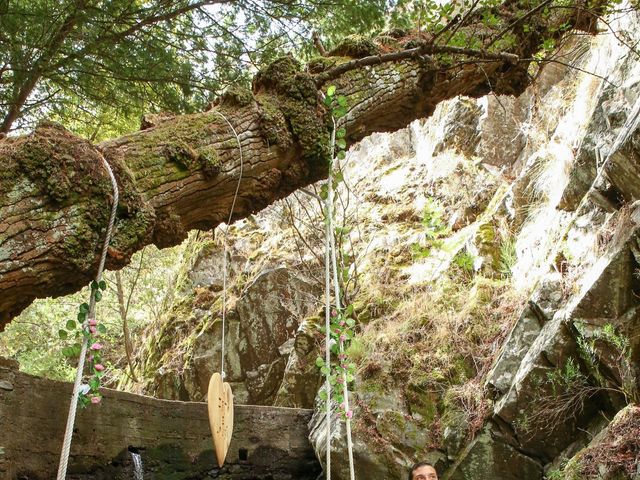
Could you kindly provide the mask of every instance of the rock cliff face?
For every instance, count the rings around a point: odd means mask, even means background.
[[[426,194],[439,203],[443,234],[439,234],[432,201],[423,214],[423,224],[431,228],[430,238],[413,248],[411,261],[400,260],[402,243],[388,235],[373,262],[386,257],[381,267],[416,286],[431,282],[424,292],[428,300],[412,300],[410,308],[424,308],[422,314],[402,315],[394,304],[388,316],[403,319],[391,329],[387,321],[366,325],[362,340],[377,348],[364,354],[364,367],[355,386],[357,440],[355,446],[361,476],[374,471],[379,478],[401,478],[410,462],[424,458],[437,464],[445,479],[491,478],[496,479],[586,478],[635,478],[639,460],[636,441],[621,437],[621,445],[592,438],[619,409],[638,400],[640,346],[638,342],[638,227],[640,223],[637,138],[640,124],[640,57],[608,36],[590,40],[577,38],[563,48],[564,62],[594,74],[552,65],[540,72],[536,86],[517,99],[490,97],[476,101],[462,99],[441,105],[432,119],[413,126],[411,146],[392,159],[379,182],[381,197],[414,207],[402,217],[420,214],[417,199]],[[336,424],[334,469],[337,478],[347,478],[344,441]],[[630,13],[615,26],[629,39],[637,35],[638,16]],[[312,439],[318,451],[324,451],[324,418],[318,414],[312,424]],[[587,467],[579,462],[599,450],[602,454]],[[410,343],[404,356],[390,351],[403,343]],[[616,463],[617,447],[627,452]],[[400,376],[407,380],[408,387],[392,379]],[[398,231],[397,216],[389,228]],[[452,280],[469,286],[450,286]],[[463,293],[463,303],[454,297]],[[449,365],[437,361],[440,355]]]
[[[434,462],[445,479],[536,479],[638,478],[637,408],[640,372],[640,242],[640,55],[630,47],[640,41],[640,17],[630,12],[609,24],[618,33],[590,37],[572,36],[554,62],[538,72],[535,84],[518,98],[490,96],[477,100],[461,98],[441,104],[432,117],[397,133],[369,136],[350,152],[343,166],[345,181],[338,215],[353,230],[342,246],[354,259],[351,290],[360,332],[348,351],[359,367],[353,389],[356,470],[360,478],[402,479],[409,465],[421,459]],[[314,365],[319,342],[314,315],[320,307],[322,221],[315,200],[299,195],[230,228],[230,309],[227,319],[225,370],[242,402],[311,407],[321,380]],[[203,249],[190,276],[191,293],[167,318],[167,323],[150,340],[147,391],[167,398],[202,399],[209,374],[220,367],[220,266],[222,255],[219,238]],[[343,424],[332,425],[333,479],[348,478]],[[319,403],[309,429],[319,459],[324,459],[326,427]]]
[[[301,272],[272,261],[256,262],[264,233],[248,223],[234,228],[233,245],[229,254],[229,274],[226,298],[224,370],[238,403],[257,405],[274,405],[311,408],[318,388],[318,376],[315,366],[315,356],[308,358],[315,345],[305,318],[309,316],[318,303],[319,288]],[[165,322],[160,329],[150,331],[146,346],[146,370],[150,378],[145,392],[163,398],[201,401],[205,399],[210,375],[221,368],[222,310],[222,263],[223,249],[213,241],[206,241],[189,273],[187,293],[165,318]]]

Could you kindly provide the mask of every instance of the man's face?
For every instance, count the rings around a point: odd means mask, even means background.
[[[413,477],[412,475],[413,480],[438,480],[437,474],[434,468],[430,466],[422,466],[413,471]]]

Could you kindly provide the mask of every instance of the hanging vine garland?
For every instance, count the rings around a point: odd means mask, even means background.
[[[331,136],[331,148],[332,158],[330,162],[328,180],[320,194],[324,200],[325,236],[325,358],[318,357],[316,363],[325,377],[325,391],[320,393],[320,398],[326,402],[326,479],[331,480],[331,460],[330,456],[331,438],[331,410],[332,400],[339,406],[339,417],[345,421],[350,475],[350,480],[355,480],[351,423],[353,412],[350,408],[348,384],[353,380],[353,365],[349,362],[345,349],[346,342],[353,338],[353,329],[355,322],[350,316],[354,310],[351,304],[343,310],[342,305],[336,253],[333,204],[334,200],[334,190],[338,182],[342,178],[338,161],[344,157],[346,145],[344,128],[337,129],[336,119],[346,116],[346,99],[342,96],[335,96],[336,86],[330,86],[325,97],[325,105],[330,109],[333,125]],[[331,310],[331,283],[333,283],[335,310]],[[338,362],[334,366],[331,361],[331,352],[337,356]],[[331,390],[337,384],[342,384],[342,389]]]
[[[76,376],[71,399],[57,476],[57,480],[65,480],[71,443],[75,421],[76,411],[79,402],[83,407],[88,403],[99,403],[102,398],[99,392],[100,380],[105,368],[100,361],[99,353],[103,346],[98,342],[94,342],[94,335],[102,331],[104,327],[100,327],[96,319],[95,311],[96,303],[102,299],[102,291],[106,289],[106,283],[101,279],[106,259],[108,247],[112,236],[119,196],[119,191],[115,177],[110,166],[102,154],[100,154],[102,162],[109,175],[113,191],[113,199],[110,218],[104,241],[96,279],[91,284],[91,291],[89,303],[79,306],[78,321],[80,323],[83,340],[80,349]],[[88,359],[92,365],[93,376],[88,385],[82,385],[85,361],[88,347],[91,352]],[[68,329],[76,329],[75,322],[70,321],[66,324]],[[62,331],[58,334],[63,337]]]

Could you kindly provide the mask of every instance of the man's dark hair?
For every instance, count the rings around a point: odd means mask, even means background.
[[[410,469],[408,480],[413,480],[413,475],[414,471],[421,467],[432,467],[435,471],[435,467],[431,463],[427,462],[418,462],[412,466],[411,471]]]

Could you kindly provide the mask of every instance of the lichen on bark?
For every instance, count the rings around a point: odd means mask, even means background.
[[[41,194],[38,210],[48,213],[40,217],[40,228],[46,231],[55,229],[55,225],[65,218],[71,220],[67,230],[72,234],[66,234],[60,248],[59,255],[75,266],[76,273],[86,274],[96,262],[95,253],[108,221],[109,212],[107,208],[112,198],[112,188],[106,171],[99,154],[92,144],[75,136],[59,125],[49,122],[44,122],[38,126],[32,134],[19,138],[14,142],[5,143],[8,147],[7,157],[9,169],[16,168],[16,173],[21,172],[31,181],[31,187]]]
[[[274,113],[274,109],[280,110],[283,116],[295,142],[299,145],[303,159],[310,168],[314,177],[319,172],[326,172],[330,155],[329,130],[319,98],[319,93],[312,77],[309,73],[302,71],[301,64],[292,57],[288,56],[276,60],[264,70],[257,74],[254,83],[254,91],[262,102],[262,109],[273,119],[278,119],[278,115]],[[272,134],[276,139],[281,138],[277,133],[281,128],[277,125]]]

